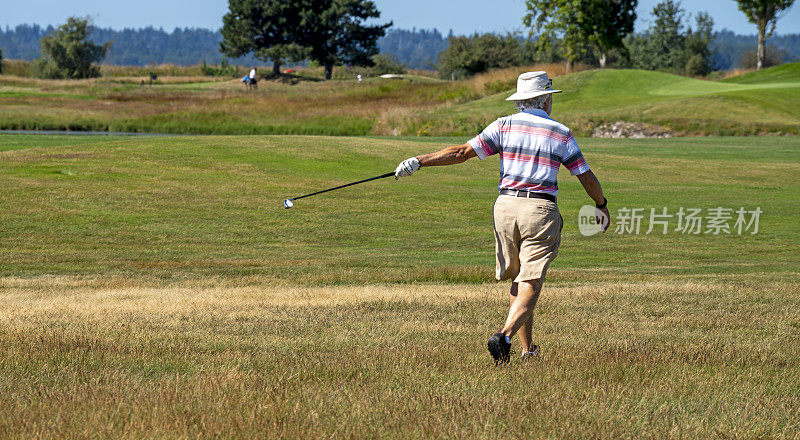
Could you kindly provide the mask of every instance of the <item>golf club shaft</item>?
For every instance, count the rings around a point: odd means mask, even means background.
[[[364,183],[370,181],[390,177],[395,175],[394,171],[388,173],[384,174],[370,178],[358,181],[335,187],[312,193],[296,197],[289,199],[290,200],[295,200],[323,193],[340,189],[358,184]]]

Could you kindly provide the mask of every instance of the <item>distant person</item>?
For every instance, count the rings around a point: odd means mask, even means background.
[[[257,75],[257,68],[253,67],[255,68],[252,68],[248,76],[249,78],[249,88],[253,89],[257,89],[257,82],[258,84]]]
[[[358,83],[362,83],[363,81],[362,75],[358,73],[357,78]]]
[[[482,159],[496,154],[500,156],[501,178],[498,186],[500,194],[494,205],[493,212],[496,249],[496,279],[501,280],[512,280],[510,291],[510,309],[504,324],[488,341],[488,351],[496,363],[508,363],[510,356],[511,338],[519,331],[523,360],[537,356],[539,346],[532,344],[532,326],[533,310],[539,297],[548,267],[556,257],[561,240],[563,221],[556,203],[558,190],[557,175],[560,165],[564,165],[580,182],[597,207],[596,216],[604,231],[608,229],[610,217],[600,183],[587,164],[571,131],[565,126],[550,118],[552,107],[552,94],[561,92],[552,88],[552,82],[545,72],[528,72],[518,76],[517,91],[506,100],[513,101],[519,113],[497,119],[480,134],[463,145],[449,147],[433,153],[410,158],[402,162],[395,171],[396,178],[408,176],[421,167],[450,165],[460,163],[477,156]]]

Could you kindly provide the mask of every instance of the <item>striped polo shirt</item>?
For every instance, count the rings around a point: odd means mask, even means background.
[[[546,112],[537,108],[497,119],[480,134],[468,142],[476,152],[480,160],[499,153],[501,176],[498,189],[523,190],[550,194],[556,196],[558,191],[557,176],[559,167],[562,163],[574,176],[590,170],[570,130],[564,125],[549,118]]]

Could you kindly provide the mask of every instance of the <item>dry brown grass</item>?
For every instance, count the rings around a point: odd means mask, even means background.
[[[714,79],[720,80],[729,78],[737,76],[754,71],[754,69],[736,68],[733,69],[724,71],[723,71],[721,77]]]
[[[388,110],[398,108],[431,109],[442,104],[441,96],[448,88],[430,80],[394,83],[376,80],[363,85],[342,81],[320,82],[303,81],[293,86],[277,81],[260,81],[258,90],[248,92],[238,79],[213,78],[184,76],[162,77],[150,88],[148,77],[120,77],[77,80],[43,80],[31,78],[2,76],[0,80],[0,92],[6,92],[0,114],[3,128],[94,130],[215,133],[268,132],[277,126],[280,132],[326,134],[368,134],[377,115]]]
[[[100,65],[101,74],[105,77],[110,77],[149,76],[151,72],[159,76],[167,76],[174,77],[178,76],[189,77],[199,77],[208,78],[208,76],[203,75],[202,70],[200,65],[185,66],[166,63],[165,64],[142,66],[132,66]]]
[[[126,66],[108,65],[104,64],[100,65],[100,71],[103,77],[149,77],[151,72],[161,76],[203,77],[207,80],[208,76],[203,75],[201,65],[184,66],[167,63],[165,64],[142,66]],[[20,60],[3,60],[3,74],[11,76],[30,77],[31,73],[30,69],[33,63],[32,61]]]
[[[25,86],[38,88],[44,91],[57,91],[63,89],[85,89],[91,87],[101,85],[128,84],[138,85],[143,81],[149,85],[150,75],[104,77],[79,79],[44,79],[21,76],[8,75],[3,78],[0,85],[9,84],[16,84]],[[196,83],[235,82],[228,78],[196,75],[194,76],[167,76],[159,77],[154,84],[189,84]]]
[[[494,368],[484,350],[485,339],[503,319],[506,300],[503,285],[377,285],[317,288],[256,286],[232,287],[213,281],[169,286],[125,280],[46,278],[0,278],[0,437],[37,438],[499,438],[733,437],[744,438],[798,438],[800,398],[800,306],[797,287],[791,283],[753,282],[737,277],[708,281],[581,284],[573,286],[546,286],[537,312],[534,336],[543,349],[537,362]]]
[[[3,59],[3,70],[2,75],[7,76],[13,76],[26,77],[30,75],[30,69],[33,62],[21,60],[11,60]]]

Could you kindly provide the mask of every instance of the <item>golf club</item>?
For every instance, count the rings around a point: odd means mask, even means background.
[[[355,185],[379,179],[390,177],[395,175],[394,171],[384,174],[370,178],[358,181],[335,187],[304,195],[296,197],[285,199],[283,202],[285,209],[291,209],[294,205],[293,201],[296,200],[327,192],[336,190]]]

